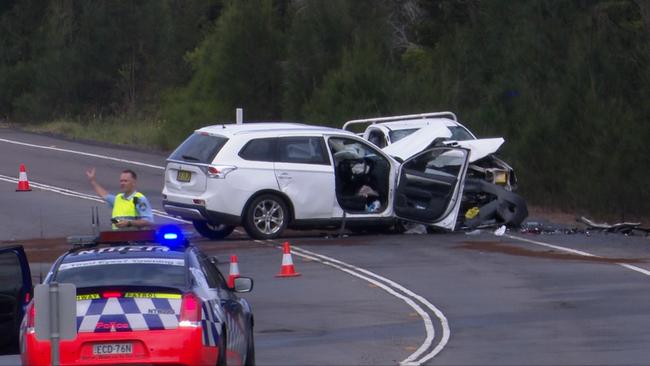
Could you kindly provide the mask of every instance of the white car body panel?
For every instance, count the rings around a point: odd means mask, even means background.
[[[335,184],[334,171],[332,165],[301,164],[280,162],[275,162],[275,173],[279,188],[282,192],[288,196],[293,204],[295,219],[327,219],[331,218],[332,211],[334,204],[335,198],[334,194],[326,194],[325,192],[335,192]]]
[[[451,133],[448,128],[440,125],[424,127],[398,141],[383,148],[382,151],[394,157],[406,160],[424,150],[437,138],[451,138]],[[456,141],[450,142],[450,146],[458,146],[469,149],[471,152],[469,159],[470,163],[481,159],[496,152],[505,141],[503,138],[490,138],[483,139]]]
[[[487,156],[495,153],[506,140],[503,138],[489,138],[487,139],[481,139],[471,140],[457,141],[456,145],[469,149],[471,152],[469,159],[470,163],[481,159]]]
[[[400,158],[404,161],[417,154],[423,151],[437,138],[448,138],[452,135],[450,130],[446,127],[442,125],[434,125],[424,127],[398,141],[387,146],[382,149],[385,153],[391,156]]]

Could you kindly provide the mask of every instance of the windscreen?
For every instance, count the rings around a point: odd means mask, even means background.
[[[181,289],[186,287],[185,267],[183,259],[139,258],[93,260],[78,262],[64,263],[60,265],[56,277],[52,280],[62,283],[74,283],[77,288],[107,286],[147,286],[172,287]]]
[[[446,126],[452,134],[450,140],[460,141],[471,140],[475,139],[464,127],[458,126]],[[420,128],[411,129],[395,130],[390,132],[391,143],[394,143],[400,140],[418,130]]]
[[[171,155],[169,159],[183,161],[208,164],[212,163],[214,158],[229,139],[219,136],[215,136],[202,133],[194,133],[185,140]]]
[[[391,143],[394,143],[400,140],[418,130],[420,128],[414,128],[412,129],[408,129],[396,130],[390,131],[389,136],[390,134]]]
[[[464,128],[460,126],[448,126],[448,129],[451,131],[452,135],[450,139],[453,140],[457,141],[474,140],[475,138]]]

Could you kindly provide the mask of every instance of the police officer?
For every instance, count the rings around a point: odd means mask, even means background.
[[[141,193],[136,191],[136,187],[137,177],[136,173],[128,169],[121,172],[120,179],[120,192],[116,195],[111,194],[96,182],[95,168],[90,168],[85,172],[96,193],[100,196],[113,208],[112,215],[113,229],[134,228],[142,228],[153,224],[153,216],[151,206],[146,197]]]

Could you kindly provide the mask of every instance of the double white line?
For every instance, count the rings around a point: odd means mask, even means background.
[[[415,293],[401,285],[389,279],[367,270],[336,259],[301,248],[297,246],[292,246],[291,254],[317,262],[336,269],[375,285],[391,295],[400,299],[416,311],[422,319],[424,323],[426,335],[425,339],[418,349],[401,362],[400,365],[412,366],[421,365],[434,357],[443,350],[449,340],[451,332],[449,326],[448,321],[444,314],[434,305],[425,298]],[[439,341],[435,344],[435,330],[432,318],[432,314],[439,321],[441,328],[441,335]],[[256,240],[257,243],[266,244],[272,243],[280,249],[282,249],[278,242]]]

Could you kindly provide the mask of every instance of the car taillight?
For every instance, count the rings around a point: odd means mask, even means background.
[[[228,174],[237,169],[238,168],[234,166],[216,165],[209,165],[207,169],[207,171],[208,177],[213,178],[220,179],[224,179]]]
[[[33,302],[29,304],[26,312],[27,316],[26,322],[27,328],[32,329],[34,328],[35,312],[35,307]]]
[[[102,294],[102,297],[107,299],[110,298],[118,298],[122,297],[122,293],[117,291],[107,291]]]
[[[202,313],[201,312],[201,305],[200,301],[198,297],[192,293],[185,293],[182,298],[181,309],[179,323],[179,327],[199,327]]]

